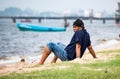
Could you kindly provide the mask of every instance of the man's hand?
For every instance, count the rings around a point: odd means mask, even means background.
[[[91,45],[88,47],[88,49],[89,51],[94,58],[97,58],[95,53]]]

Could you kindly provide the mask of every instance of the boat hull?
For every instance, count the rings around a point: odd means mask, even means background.
[[[51,32],[49,31],[53,32],[64,31],[66,31],[66,28],[62,27],[57,27],[43,26],[38,25],[26,24],[16,23],[16,26],[20,29],[18,30],[25,31],[36,31],[41,32],[46,31]]]

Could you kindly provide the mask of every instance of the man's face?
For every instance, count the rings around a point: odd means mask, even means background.
[[[80,30],[80,27],[76,26],[73,26],[73,31],[76,32],[78,30]]]

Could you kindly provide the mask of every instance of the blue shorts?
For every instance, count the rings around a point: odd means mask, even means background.
[[[51,42],[47,44],[48,47],[50,51],[52,51],[55,55],[56,56],[62,60],[63,61],[67,61],[68,60],[67,55],[67,53],[65,49],[65,45],[61,43],[56,43],[58,44]]]

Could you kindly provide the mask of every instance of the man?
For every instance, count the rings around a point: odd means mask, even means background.
[[[83,55],[87,47],[89,51],[94,58],[97,58],[93,49],[91,45],[90,37],[88,32],[85,30],[83,21],[79,19],[77,19],[73,24],[73,31],[75,32],[69,44],[65,47],[66,46],[61,43],[57,43],[57,44],[51,42],[47,44],[47,45],[44,50],[42,57],[39,63],[40,64],[42,65],[51,52],[53,52],[55,56],[54,57],[51,63],[56,63],[56,62],[59,57],[61,61],[68,61],[78,59],[80,59]]]

